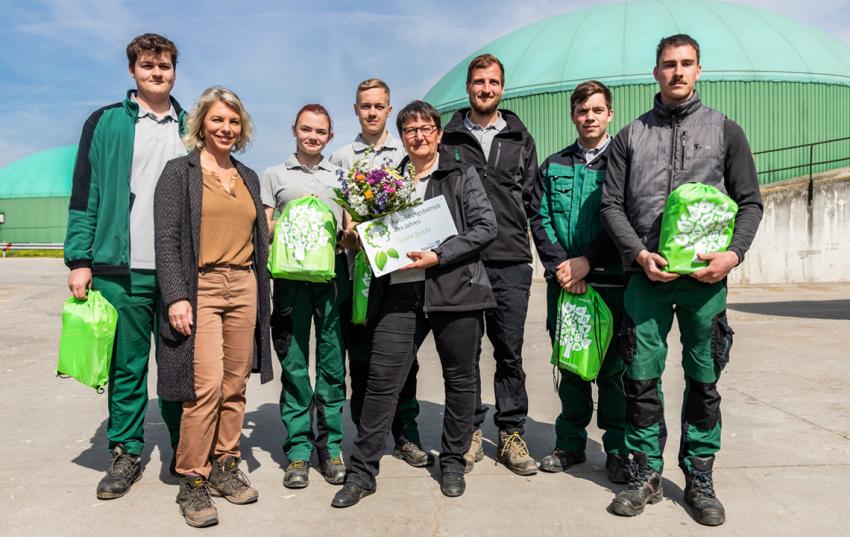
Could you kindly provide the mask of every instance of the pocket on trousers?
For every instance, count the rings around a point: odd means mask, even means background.
[[[628,364],[632,362],[635,356],[637,347],[636,334],[636,327],[634,321],[628,315],[623,314],[621,321],[617,329],[616,338],[616,351],[623,357],[624,363]]]
[[[725,309],[713,318],[711,329],[711,354],[712,358],[720,370],[723,370],[728,363],[730,358],[730,352],[733,341],[733,336],[734,332],[729,325]]]

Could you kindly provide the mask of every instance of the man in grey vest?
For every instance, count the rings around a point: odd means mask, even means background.
[[[675,312],[682,336],[685,382],[679,463],[686,476],[685,501],[692,508],[695,521],[707,525],[719,525],[725,522],[725,511],[713,488],[713,462],[720,448],[721,424],[717,381],[728,360],[733,335],[726,318],[726,275],[741,262],[755,235],[762,215],[762,204],[752,155],[742,128],[721,113],[703,105],[694,87],[701,71],[698,42],[681,33],[661,40],[657,48],[654,76],[660,86],[653,109],[623,128],[612,144],[601,204],[602,219],[620,252],[629,276],[624,299],[625,315],[617,336],[624,352],[626,367],[623,382],[627,400],[625,442],[631,454],[632,478],[626,489],[617,494],[610,507],[619,516],[639,515],[647,504],[662,500],[661,477],[666,431],[661,383],[667,352],[666,340]],[[726,252],[699,255],[709,265],[685,277],[662,270],[668,262],[657,253],[662,215],[669,192],[685,182],[698,182],[716,187],[738,203],[732,240]]]

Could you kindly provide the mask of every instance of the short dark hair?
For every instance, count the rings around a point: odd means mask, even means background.
[[[176,68],[178,54],[178,50],[175,44],[167,38],[157,34],[147,33],[136,37],[126,46],[126,53],[129,67],[132,69],[135,65],[138,58],[142,53],[149,52],[157,56],[163,53],[170,54],[172,66]]]
[[[661,57],[665,49],[671,47],[690,46],[695,49],[697,57],[697,65],[700,61],[700,48],[698,42],[690,36],[686,34],[676,34],[661,39],[656,50],[656,65],[658,65]]]
[[[505,70],[501,61],[496,56],[486,53],[477,56],[468,64],[466,84],[470,84],[472,80],[472,72],[477,69],[485,69],[494,63],[499,66],[501,74],[500,78],[502,86],[504,85],[505,75]]]
[[[396,124],[399,135],[402,135],[403,126],[407,122],[419,118],[425,120],[431,120],[438,129],[441,129],[441,120],[439,112],[429,103],[419,100],[415,100],[403,107],[397,115]]]
[[[573,91],[570,98],[571,110],[571,115],[574,113],[576,106],[584,102],[593,95],[599,93],[603,93],[608,110],[612,110],[612,95],[610,89],[604,84],[595,80],[591,80],[580,83]]]

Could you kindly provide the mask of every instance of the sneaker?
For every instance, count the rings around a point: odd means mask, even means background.
[[[475,463],[482,461],[484,457],[483,440],[483,433],[481,429],[477,427],[473,432],[469,450],[464,454],[465,464],[465,468],[464,473],[470,473],[474,467]]]
[[[712,473],[714,457],[690,457],[693,469],[686,477],[686,485],[684,493],[685,502],[692,508],[693,516],[698,523],[709,526],[715,526],[722,525],[725,521],[725,509],[717,497],[713,488],[713,478]]]
[[[295,460],[287,467],[283,481],[283,485],[287,488],[294,489],[298,489],[307,487],[309,483],[309,462],[304,460]]]
[[[334,485],[340,485],[344,483],[346,468],[342,459],[341,456],[338,456],[322,461],[320,466],[322,475],[327,483]]]
[[[605,465],[609,481],[616,484],[623,484],[628,483],[631,477],[631,468],[628,457],[619,455],[609,454],[606,457],[606,461]]]
[[[112,462],[104,477],[100,481],[97,486],[96,492],[97,498],[102,500],[119,498],[127,493],[130,489],[132,485],[140,479],[142,475],[139,456],[126,453],[122,444],[117,444],[112,451]]]
[[[223,461],[217,460],[212,460],[212,471],[209,480],[210,489],[213,496],[219,496],[234,504],[246,504],[255,502],[258,498],[258,491],[250,486],[249,478],[238,468],[239,458],[227,455]]]
[[[635,453],[630,461],[631,477],[626,488],[618,493],[616,495],[610,506],[611,510],[616,514],[623,516],[635,516],[641,514],[647,504],[654,504],[662,501],[662,494],[661,475],[648,466],[646,455],[642,453]]]
[[[187,524],[194,527],[205,527],[218,524],[217,510],[214,505],[210,493],[209,482],[201,476],[195,475],[190,475],[181,478],[179,492],[176,499]]]
[[[508,433],[505,431],[500,431],[498,460],[509,469],[519,475],[528,476],[533,475],[537,473],[537,464],[529,454],[527,446],[519,432]]]
[[[359,502],[364,497],[374,493],[374,489],[366,489],[352,482],[347,482],[334,496],[332,500],[332,506],[338,508],[343,508],[352,506]]]
[[[396,445],[393,451],[393,457],[403,460],[412,467],[426,467],[434,464],[434,457],[430,454],[424,451],[420,445],[407,440],[399,445]]]
[[[555,448],[551,454],[544,457],[541,461],[540,470],[553,473],[563,472],[573,465],[584,463],[586,461],[586,457],[584,453],[571,452],[560,448]]]
[[[457,497],[462,495],[465,491],[465,479],[462,473],[449,472],[443,474],[441,480],[441,492],[448,497]]]

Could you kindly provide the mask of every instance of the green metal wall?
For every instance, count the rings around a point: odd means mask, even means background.
[[[55,198],[36,198],[0,199],[0,210],[5,216],[5,223],[0,224],[0,243],[60,243],[64,242],[67,220],[69,197],[57,197]]]
[[[697,88],[704,103],[724,113],[742,126],[748,137],[753,152],[830,140],[850,136],[850,87],[817,83],[708,81],[698,83]],[[540,160],[573,142],[576,136],[574,127],[569,121],[569,100],[571,91],[504,99],[502,106],[518,114],[535,138]],[[612,87],[615,116],[610,129],[613,133],[651,107],[658,86],[651,84]],[[783,167],[809,164],[809,148],[801,148],[764,155],[756,155],[756,165],[760,172]],[[850,140],[842,142],[815,146],[813,154],[814,162],[847,157],[846,161],[814,167],[814,172],[850,165]],[[760,183],[765,184],[808,174],[808,166],[782,172],[760,175]],[[443,110],[443,122],[447,121],[451,111]]]

